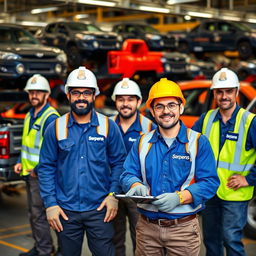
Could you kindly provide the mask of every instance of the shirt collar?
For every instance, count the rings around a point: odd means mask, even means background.
[[[180,129],[178,135],[177,134],[176,138],[180,143],[184,143],[184,144],[188,142],[187,132],[187,128],[183,123],[181,120],[179,121],[181,126],[180,125]],[[162,136],[159,131],[159,128],[157,128],[154,133],[151,139],[150,138],[150,143],[156,143],[158,139],[162,138]]]
[[[233,124],[235,124],[236,116],[238,112],[241,107],[237,104],[235,110],[233,112],[231,117],[228,121],[228,123]],[[214,122],[218,121],[222,121],[222,117],[219,111],[219,109],[213,121]]]
[[[139,111],[137,109],[137,115],[135,120],[131,126],[130,126],[128,130],[134,130],[139,132],[142,131],[142,127],[140,121],[140,115],[141,115]],[[119,127],[120,125],[120,115],[118,114],[116,119],[116,123],[117,123]]]
[[[48,102],[42,109],[38,112],[36,117],[34,117],[35,109],[33,106],[30,110],[30,114],[32,118],[39,118],[50,105],[49,104]]]
[[[98,118],[96,113],[94,109],[91,112],[91,120],[89,122],[91,127],[92,126],[98,126],[99,124]],[[70,127],[75,124],[77,123],[73,116],[72,111],[70,111],[70,115],[68,123],[68,127]]]

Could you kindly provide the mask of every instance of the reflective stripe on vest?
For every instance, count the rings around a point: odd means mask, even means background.
[[[185,182],[184,182],[181,187],[181,191],[185,189],[194,182],[195,170],[195,161],[197,153],[197,147],[198,139],[200,135],[201,134],[190,129],[187,129],[188,137],[189,142],[186,145],[187,152],[190,154],[191,163],[191,167],[190,172]],[[146,157],[152,145],[153,144],[149,142],[153,135],[155,131],[156,130],[154,130],[149,133],[142,136],[140,140],[139,149],[139,153],[141,168],[141,172],[143,184],[148,187],[148,188],[150,192],[150,187],[147,181],[146,176],[146,165],[145,167],[146,161]],[[188,204],[183,204],[185,205],[180,205],[178,206],[168,213],[173,214],[190,213],[197,212],[202,206],[201,204],[196,207],[197,208],[193,208]],[[151,204],[138,204],[138,208],[139,207],[145,210],[156,212],[158,212],[158,211],[157,207]]]
[[[236,135],[236,140],[226,139],[223,146],[221,151],[219,147],[220,135],[220,120],[213,122],[218,111],[219,110],[210,111],[206,114],[203,125],[202,133],[208,137],[213,149],[214,154],[217,167],[218,175],[220,179],[220,186],[217,191],[217,194],[221,199],[231,201],[241,201],[250,200],[253,194],[253,187],[251,186],[240,188],[235,191],[231,189],[226,186],[229,177],[235,174],[239,174],[243,176],[247,175],[252,167],[253,167],[256,160],[256,154],[255,149],[246,150],[246,142],[247,136],[251,122],[255,115],[241,108],[237,113],[234,131],[229,131]]]
[[[152,127],[152,121],[147,118],[141,114],[139,114],[139,120],[141,125],[142,131],[140,132],[141,136],[143,134],[145,134],[151,131]],[[116,122],[117,116],[119,115],[115,115],[115,116],[108,117],[112,120]]]
[[[68,122],[70,113],[67,113],[56,120],[56,136],[58,141],[63,140],[68,138]],[[108,123],[108,117],[97,112],[96,113],[99,124],[96,128],[96,130],[98,134],[104,136],[106,139],[108,135],[108,128],[109,130]]]
[[[50,115],[54,114],[59,116],[58,112],[53,108],[52,107],[48,107],[41,116],[37,119],[33,125],[37,125],[39,128],[39,130],[33,129],[32,127],[29,131],[30,120],[31,118],[30,113],[27,114],[24,121],[24,126],[23,130],[21,156],[22,166],[22,170],[23,168],[21,175],[27,175],[28,173],[26,170],[32,169],[38,164],[40,151],[43,138],[42,133],[44,125],[45,122]]]

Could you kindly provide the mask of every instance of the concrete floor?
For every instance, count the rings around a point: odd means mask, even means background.
[[[14,256],[19,255],[20,252],[24,252],[33,247],[33,241],[30,228],[27,217],[26,200],[26,196],[23,184],[17,186],[18,190],[18,194],[15,193],[11,196],[7,196],[6,194],[2,194],[2,197],[0,203],[0,256]],[[256,256],[256,241],[244,237],[243,241],[245,245],[247,256]],[[126,246],[126,256],[132,256],[131,241],[127,233]],[[82,256],[91,255],[88,249],[85,241],[83,248]],[[205,252],[203,245],[199,256],[203,256]],[[56,237],[53,231],[53,237],[56,245]]]

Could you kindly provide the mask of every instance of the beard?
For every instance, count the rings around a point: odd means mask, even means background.
[[[41,99],[39,99],[35,97],[33,97],[30,101],[30,105],[31,103],[32,107],[37,108],[39,108],[44,105],[46,101],[45,98],[46,100],[46,95],[43,95],[43,97],[41,101],[39,100]],[[35,100],[37,101],[34,101]]]
[[[163,129],[167,129],[166,130],[170,129],[174,127],[179,123],[179,119],[177,120],[176,121],[176,122],[171,123],[173,124],[165,124],[160,120],[157,121],[158,125]],[[172,117],[172,115],[168,114],[164,115],[161,115],[160,118],[165,117],[163,116],[168,116]]]
[[[87,100],[83,100],[79,99],[81,100],[77,100],[70,104],[71,108],[72,111],[79,116],[87,115],[92,109],[93,107],[93,102],[89,103]],[[76,105],[77,104],[79,103],[83,103],[87,105],[86,106],[85,108],[77,108]]]
[[[136,108],[134,111],[133,111],[124,115],[121,111],[121,110],[126,109],[133,110],[131,108],[127,107],[122,107],[120,110],[119,115],[124,119],[128,119],[132,117],[136,114],[137,110]]]

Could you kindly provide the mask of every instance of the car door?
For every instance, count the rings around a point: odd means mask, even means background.
[[[55,31],[56,27],[56,23],[52,23],[50,24],[45,28],[45,32],[44,32],[42,37],[41,40],[42,43],[50,46],[57,46],[56,43]]]
[[[236,31],[236,28],[229,23],[225,22],[219,22],[217,25],[217,29],[219,37],[219,44],[220,50],[224,51],[227,50],[231,50],[235,48],[236,40],[234,39]]]
[[[67,46],[68,36],[68,30],[66,26],[62,23],[60,23],[57,25],[56,32],[56,38],[58,47],[64,50],[65,50],[66,44]]]
[[[195,31],[190,35],[192,46],[192,51],[197,52],[209,51],[213,51],[218,49],[218,38],[217,29],[215,21],[211,21],[203,23],[196,31]]]

